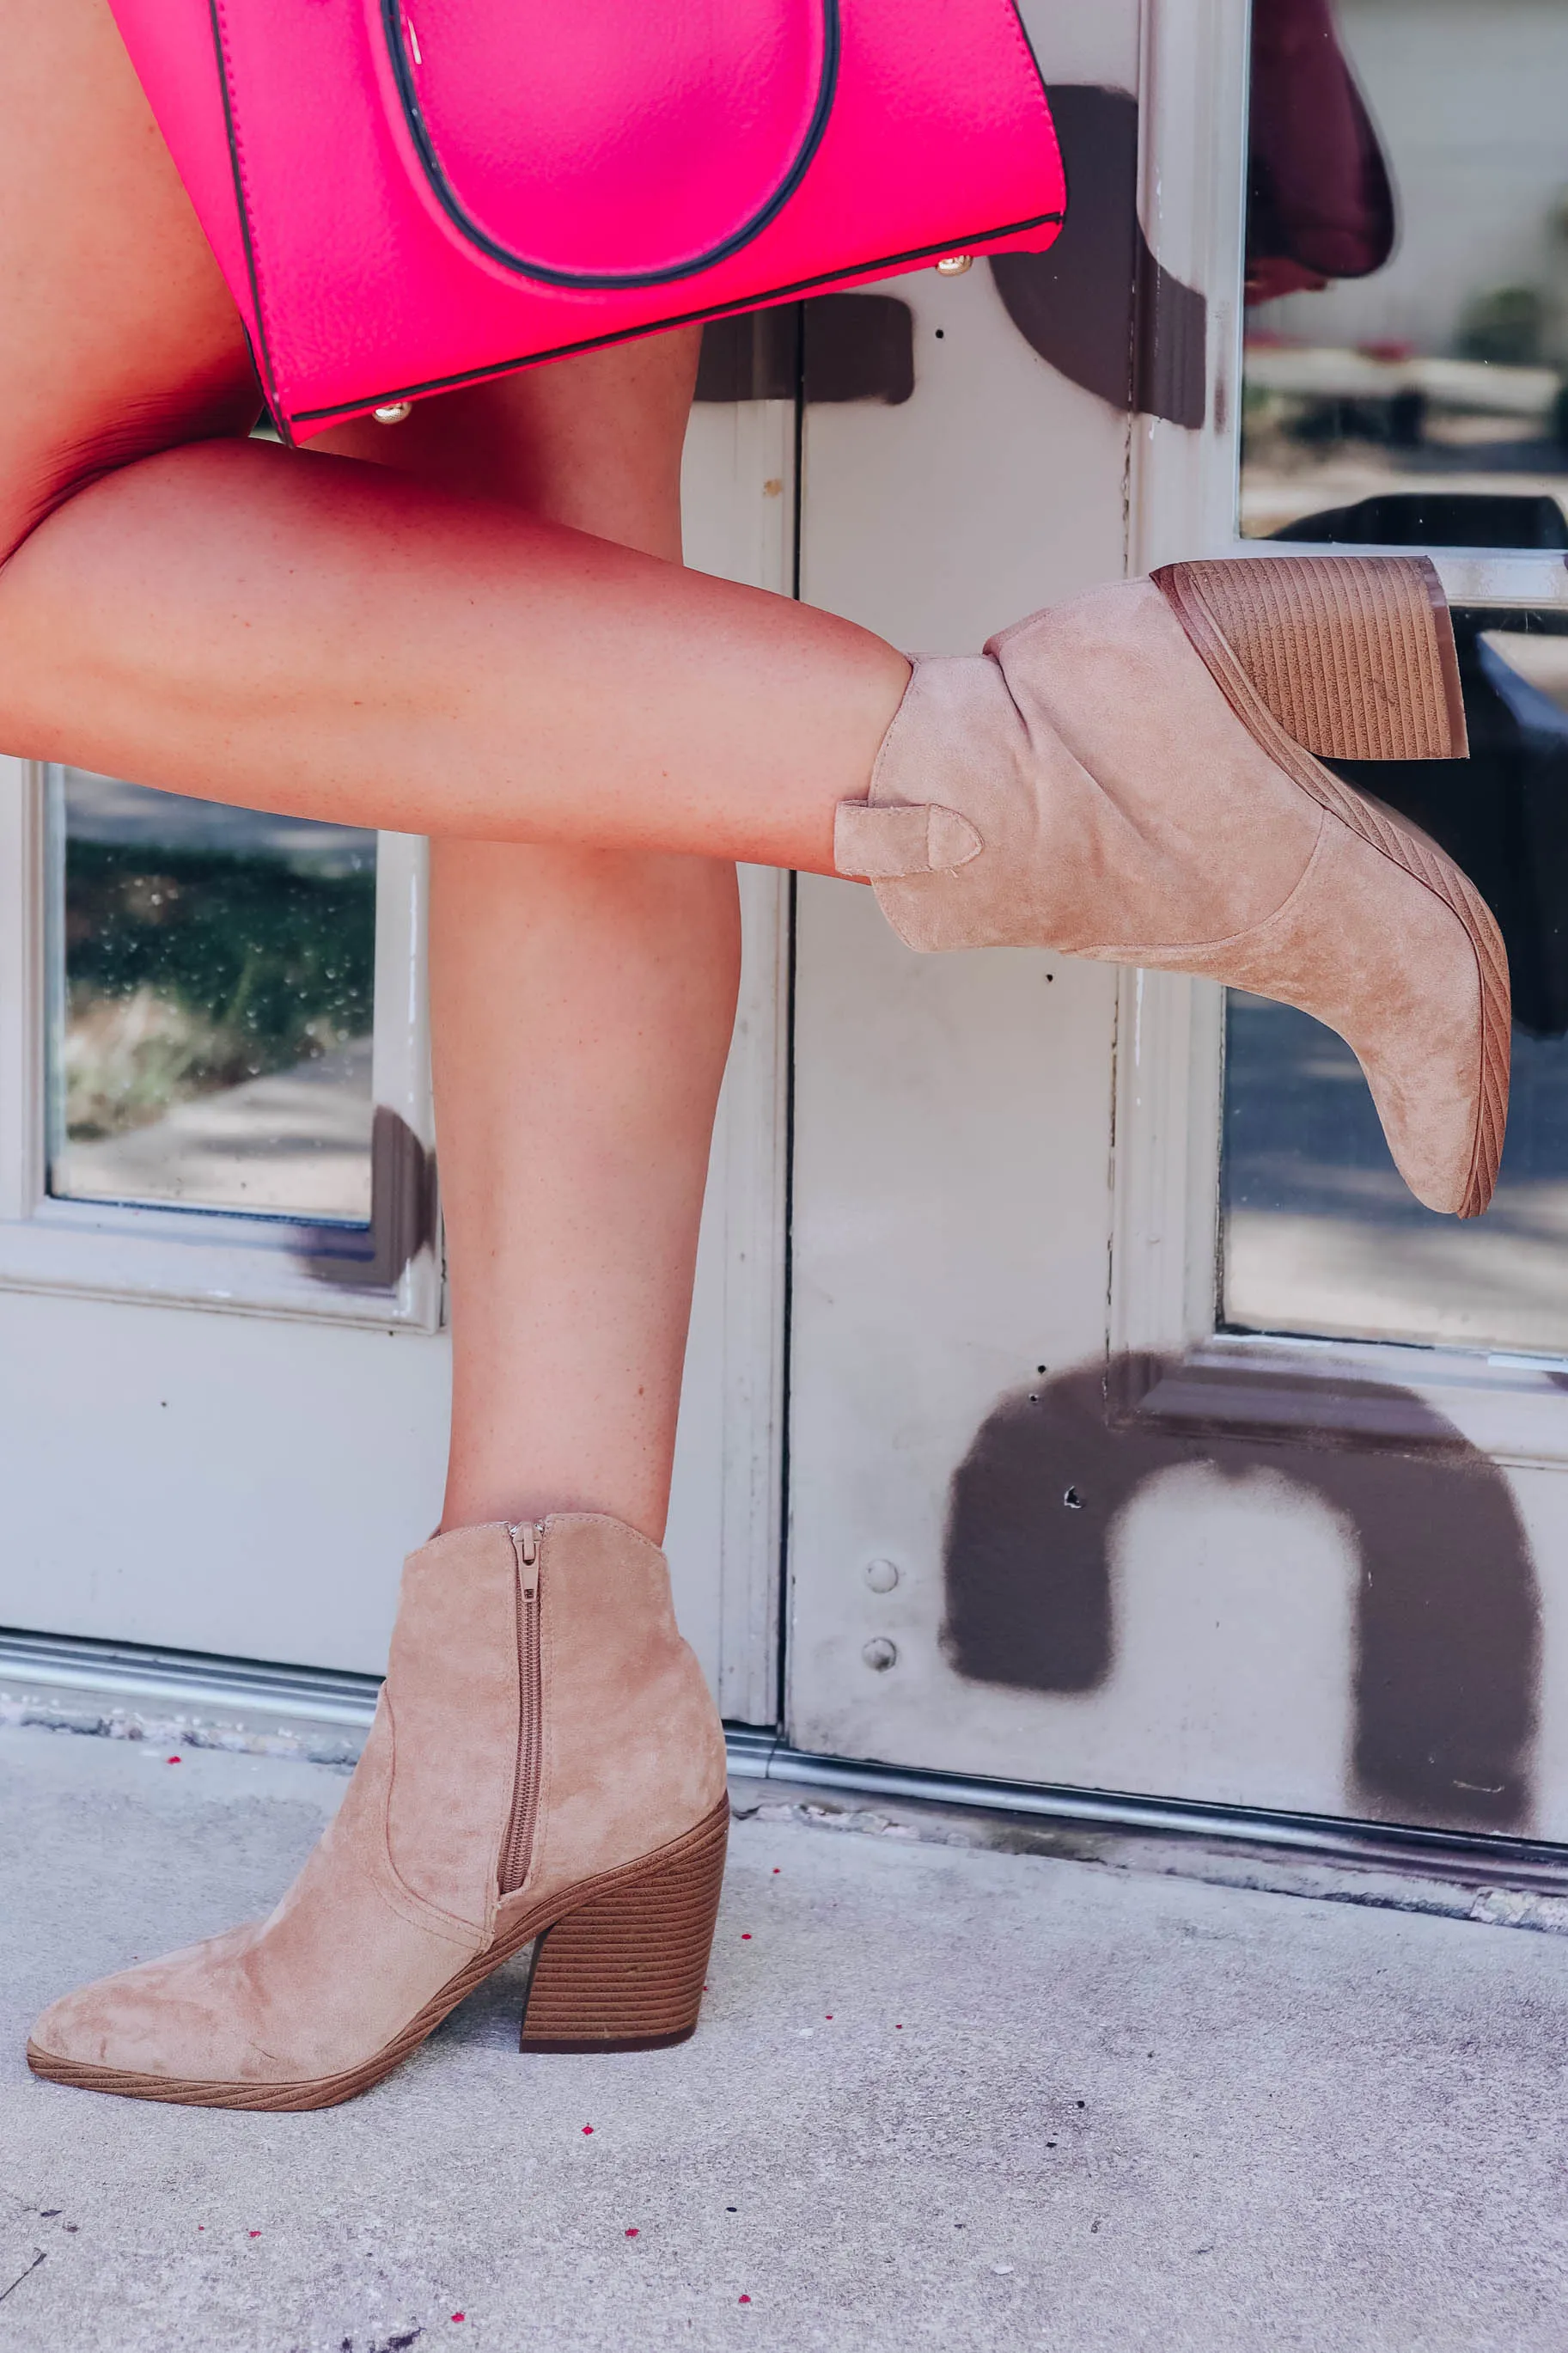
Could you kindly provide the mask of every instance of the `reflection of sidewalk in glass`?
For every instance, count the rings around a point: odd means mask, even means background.
[[[1430,1213],[1415,1201],[1392,1164],[1365,1082],[1348,1047],[1289,1008],[1233,993],[1228,1009],[1224,1240],[1224,1322],[1234,1329],[1408,1341],[1559,1356],[1568,1352],[1568,1050],[1563,1040],[1516,1031],[1510,1130],[1498,1193],[1486,1217],[1465,1222]]]
[[[1521,629],[1485,631],[1481,636],[1482,647],[1518,678],[1545,696],[1568,716],[1568,637],[1531,635]]]
[[[368,1222],[371,1209],[371,1039],[363,1039],[312,1061],[181,1104],[155,1122],[118,1136],[67,1144],[52,1172],[53,1190],[68,1196]]]
[[[1517,1187],[1502,1217],[1496,1209],[1464,1234],[1462,1250],[1445,1229],[1398,1229],[1383,1220],[1232,1209],[1226,1227],[1227,1320],[1249,1328],[1369,1338],[1413,1337],[1457,1345],[1556,1354],[1568,1329],[1568,1183]]]

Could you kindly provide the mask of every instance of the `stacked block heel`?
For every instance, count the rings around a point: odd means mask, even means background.
[[[1445,593],[1433,564],[1426,557],[1270,557],[1174,563],[1152,575],[1239,716],[1250,726],[1255,712],[1238,703],[1231,688],[1237,672],[1291,741],[1321,757],[1367,761],[1464,758],[1468,746],[1458,655]]]
[[[687,1836],[633,1867],[545,1930],[537,1942],[519,2045],[530,2052],[616,2052],[666,2047],[688,2040],[697,2025],[723,1875],[729,1819],[727,1799]]]

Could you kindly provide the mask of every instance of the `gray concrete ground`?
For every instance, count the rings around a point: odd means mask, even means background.
[[[263,1908],[305,1852],[343,1776],[303,1762],[121,1742],[5,1728],[0,1756],[0,2353],[387,2353],[387,2348],[1568,2348],[1564,2078],[1568,1947],[1560,1937],[1021,1855],[848,1835],[756,1819],[738,1825],[702,2029],[679,2051],[625,2057],[521,2058],[515,2048],[516,1978],[492,1980],[396,2075],[353,2105],[310,2116],[256,2117],[111,2101],[34,2082],[21,2058],[31,2012],[70,1983]]]

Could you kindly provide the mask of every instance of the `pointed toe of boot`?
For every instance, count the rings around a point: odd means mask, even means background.
[[[1170,566],[1152,579],[1115,584],[1038,614],[992,640],[982,656],[920,660],[879,756],[868,801],[841,808],[836,841],[839,871],[868,879],[896,931],[920,950],[1010,944],[1206,976],[1294,1006],[1332,1027],[1359,1056],[1400,1173],[1428,1208],[1473,1217],[1490,1202],[1502,1145],[1509,1083],[1510,998],[1506,955],[1491,912],[1458,867],[1410,823],[1339,779],[1322,761],[1463,757],[1467,745],[1451,623],[1434,569],[1422,559],[1268,557]]]
[[[1495,1186],[1506,1121],[1510,1058],[1509,990],[1505,955],[1486,906],[1436,845],[1375,801],[1356,795],[1354,823],[1325,824],[1310,866],[1287,906],[1248,938],[1227,944],[1217,977],[1310,1013],[1338,1033],[1356,1052],[1398,1170],[1414,1196],[1428,1208],[1467,1219],[1485,1211]]]
[[[254,1923],[77,1989],[51,2004],[35,2022],[27,2043],[26,2060],[35,2075],[84,2088],[137,2093],[145,2097],[177,2097],[192,2080],[240,2081],[258,2075],[268,2063],[237,2029],[236,2011],[225,1982],[234,1963],[254,1940],[259,1925]]]

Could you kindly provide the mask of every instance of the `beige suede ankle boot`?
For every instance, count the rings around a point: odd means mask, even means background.
[[[976,657],[921,659],[880,753],[868,801],[839,807],[835,853],[841,874],[871,880],[884,912],[906,943],[921,950],[1022,944],[1102,960],[1200,974],[1300,1008],[1336,1030],[1359,1056],[1401,1174],[1427,1207],[1473,1217],[1490,1201],[1504,1135],[1510,1067],[1510,997],[1505,949],[1488,907],[1459,869],[1412,824],[1334,777],[1321,760],[1461,758],[1468,749],[1451,622],[1436,570],[1423,558],[1288,557],[1190,563],[1084,595],[1009,628]]]
[[[676,1630],[664,1555],[627,1525],[604,1515],[556,1514],[538,1524],[469,1528],[437,1538],[406,1562],[386,1687],[340,1811],[270,1916],[57,2000],[37,2023],[26,2054],[34,2073],[57,2082],[132,2096],[254,2110],[305,2110],[342,2101],[380,2080],[501,1961],[537,1939],[521,2041],[527,2051],[637,2050],[684,2041],[696,2025],[722,1872],[728,1824],[723,1735],[697,1661]]]

